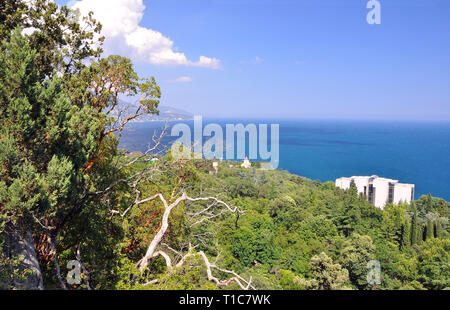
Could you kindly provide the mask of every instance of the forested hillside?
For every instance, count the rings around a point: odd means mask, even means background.
[[[9,289],[444,289],[450,287],[449,203],[430,196],[422,197],[411,204],[389,205],[383,210],[376,208],[357,195],[355,187],[347,191],[335,188],[334,183],[313,181],[282,171],[265,171],[255,166],[247,170],[232,162],[221,162],[216,173],[211,161],[175,159],[169,152],[163,156],[153,152],[160,149],[162,136],[154,136],[148,152],[133,158],[118,148],[120,133],[129,123],[143,115],[157,114],[161,92],[154,77],[140,78],[129,59],[116,55],[102,58],[100,26],[90,15],[81,20],[77,14],[48,0],[38,0],[31,6],[23,0],[0,2],[0,288]],[[139,104],[128,114],[114,113],[122,96],[139,97]],[[381,283],[367,283],[368,263],[375,260],[379,262],[381,269]]]
[[[181,175],[185,176],[182,187],[193,197],[216,197],[230,205],[238,207],[241,213],[235,214],[224,212],[221,205],[214,202],[200,206],[188,202],[173,209],[169,222],[169,228],[160,245],[161,249],[171,256],[172,261],[180,261],[182,256],[188,253],[203,253],[220,268],[234,271],[259,289],[443,289],[449,286],[450,243],[448,229],[448,203],[440,199],[424,196],[410,205],[387,205],[384,211],[369,204],[364,197],[356,195],[356,188],[346,191],[336,188],[332,182],[323,183],[313,181],[282,171],[266,171],[255,168],[245,169],[236,166],[230,168],[228,162],[221,163],[217,174],[209,172],[214,170],[211,162],[203,161],[176,163],[173,173],[167,173],[167,168],[171,160],[169,155],[151,169],[160,165],[165,167],[160,177],[147,182],[146,193],[163,192],[168,198]],[[144,255],[149,243],[159,228],[163,211],[161,202],[157,201],[149,205],[136,208],[128,214],[121,241],[125,250],[120,268],[130,272],[137,261]],[[208,280],[204,264],[200,256],[168,273],[164,258],[160,256],[150,264],[151,275],[147,282],[158,279],[157,283],[143,286],[122,280],[116,288],[183,289],[206,289],[217,287]],[[379,260],[381,267],[381,285],[371,285],[367,283],[367,263],[371,260]],[[167,184],[167,189],[163,189],[161,184]],[[230,286],[238,289],[237,283]],[[220,273],[226,278],[226,273]]]

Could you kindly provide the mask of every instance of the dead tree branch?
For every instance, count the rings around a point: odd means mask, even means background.
[[[77,260],[79,263],[82,269],[84,275],[84,279],[86,284],[87,289],[90,290],[91,290],[91,288],[89,282],[89,276],[90,272],[86,269],[85,265],[83,264],[81,260],[81,256],[80,251],[81,243],[80,243],[77,248],[76,256]]]
[[[51,249],[51,253],[53,257],[53,261],[55,266],[57,278],[59,282],[62,289],[67,290],[67,288],[61,276],[60,267],[59,265],[57,252],[56,248],[57,246],[56,241],[53,241],[49,234],[47,238],[48,244],[49,244]]]
[[[144,257],[138,262],[137,266],[142,273],[148,265],[150,260],[152,259],[157,247],[160,243],[169,226],[168,220],[171,212],[173,208],[177,207],[181,202],[186,201],[194,202],[203,201],[212,201],[223,206],[231,213],[244,213],[236,207],[232,207],[226,203],[214,197],[197,198],[193,198],[189,197],[186,193],[183,193],[181,197],[177,198],[173,203],[169,204],[165,199],[162,194],[157,194],[153,196],[139,201],[135,201],[134,205],[129,207],[131,207],[154,200],[158,198],[162,201],[165,209],[162,219],[160,228],[151,242]]]
[[[228,286],[233,282],[237,283],[243,290],[250,290],[248,289],[256,290],[256,288],[251,284],[252,276],[248,281],[239,275],[234,271],[221,268],[210,262],[206,254],[202,251],[198,252],[194,252],[191,246],[187,254],[183,256],[181,260],[173,268],[172,263],[169,255],[163,251],[158,251],[153,254],[153,258],[154,258],[160,255],[163,256],[166,262],[167,268],[170,273],[174,272],[176,268],[181,268],[185,263],[188,258],[197,256],[201,257],[206,268],[207,276],[209,281],[215,282],[217,287],[224,287]],[[222,280],[213,275],[213,270],[214,270],[234,276],[226,280]],[[143,285],[151,284],[159,283],[157,279],[149,283]]]

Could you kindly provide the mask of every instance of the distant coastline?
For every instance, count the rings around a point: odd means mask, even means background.
[[[189,121],[194,120],[193,116],[192,118],[169,118],[165,119],[165,118],[160,119],[142,120],[135,120],[129,122],[131,123],[144,123],[151,122],[149,123],[156,122],[172,122],[185,121]]]
[[[194,120],[194,115],[186,111],[179,109],[167,106],[158,106],[159,114],[160,115],[150,114],[143,115],[133,120],[134,123],[157,122],[164,122],[185,121]]]
[[[424,122],[372,121],[332,120],[309,120],[280,120],[280,162],[279,169],[314,180],[327,181],[334,181],[339,177],[355,175],[377,175],[389,178],[402,180],[402,182],[416,184],[416,198],[430,193],[434,196],[450,201],[450,171],[442,167],[450,167],[450,122]],[[155,130],[161,130],[165,122],[152,121],[135,123],[124,131],[119,146],[130,151],[145,151]],[[229,123],[250,123],[249,119],[204,119],[204,125],[211,121],[223,125]],[[192,126],[193,120],[173,121],[169,124],[180,122]],[[176,137],[169,137],[164,141],[166,145],[177,138]],[[275,122],[273,120],[257,120],[263,123]]]

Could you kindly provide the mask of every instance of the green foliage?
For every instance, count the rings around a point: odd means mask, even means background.
[[[90,57],[99,57],[102,51],[101,44],[104,38],[96,36],[101,32],[101,25],[90,15],[82,18],[84,26],[82,27],[80,22],[79,13],[72,11],[65,6],[60,8],[53,0],[35,0],[31,6],[28,1],[20,0],[12,0],[0,2],[0,40],[11,40],[12,31],[17,28],[25,29],[32,28],[36,30],[26,36],[31,48],[36,51],[36,66],[38,74],[41,78],[54,76],[57,70],[64,75],[64,80],[69,80],[73,74],[77,74],[86,67],[85,60]]]
[[[420,231],[419,232],[418,219],[418,213],[414,203],[413,205],[412,203],[413,215],[413,216],[411,224],[411,231],[410,235],[411,241],[411,245],[415,245],[419,243]]]
[[[423,285],[425,287],[429,289],[436,289],[441,290],[450,287],[450,239],[442,239],[432,238],[427,240],[422,244],[421,249],[418,255],[419,273],[419,280]]]
[[[32,50],[26,39],[20,35],[20,29],[16,29],[10,42],[3,41],[1,45],[0,65],[2,72],[0,79],[0,98],[1,102],[0,127],[1,134],[0,145],[0,181],[3,194],[0,198],[4,206],[0,212],[8,215],[8,219],[14,222],[32,217],[45,220],[45,226],[59,225],[55,217],[62,217],[69,211],[65,206],[79,202],[85,193],[84,184],[86,180],[81,169],[91,155],[93,139],[88,138],[98,136],[100,129],[100,122],[95,122],[91,112],[87,109],[72,108],[62,84],[62,80],[56,77],[41,82],[35,65],[37,53]],[[83,119],[82,127],[77,121],[77,128],[73,128],[75,119]],[[81,135],[77,132],[84,126],[88,130]]]
[[[338,235],[338,232],[336,227],[332,221],[328,219],[323,215],[317,215],[319,216],[309,217],[302,221],[299,226],[299,234],[302,239],[308,242],[314,240],[323,242],[329,240],[330,240]]]
[[[291,270],[284,270],[282,269],[278,271],[278,278],[283,289],[284,290],[301,290],[305,288],[304,286],[300,285],[298,280],[295,275]]]
[[[14,281],[19,282],[25,282],[28,274],[32,271],[26,268],[21,268],[20,260],[21,261],[20,257],[7,257],[4,253],[0,252],[0,290],[5,290],[18,289],[15,285]]]
[[[171,203],[185,190],[192,197],[216,197],[245,211],[237,216],[217,212],[217,205],[185,202],[174,208],[169,218],[169,228],[163,238],[164,246],[170,248],[173,262],[181,260],[177,251],[184,252],[193,244],[222,267],[235,271],[261,289],[371,289],[366,280],[368,260],[379,260],[382,268],[381,289],[445,289],[450,287],[449,203],[430,195],[421,197],[411,204],[389,204],[382,210],[370,204],[356,190],[354,183],[349,190],[336,189],[333,182],[314,181],[282,171],[270,171],[229,167],[230,162],[221,162],[217,175],[210,175],[211,160],[176,160],[169,151],[154,164],[146,157],[132,165],[125,165],[128,160],[118,148],[119,138],[111,133],[119,133],[129,121],[142,114],[157,113],[161,91],[154,78],[144,79],[139,77],[129,59],[115,55],[100,59],[102,39],[97,40],[101,27],[90,15],[84,18],[87,28],[82,28],[77,13],[48,0],[38,0],[32,8],[25,1],[13,0],[0,2],[0,288],[12,288],[10,270],[22,262],[8,253],[5,236],[9,229],[32,232],[46,288],[57,288],[58,284],[47,241],[52,240],[64,274],[67,262],[74,259],[79,248],[82,263],[90,270],[90,286],[97,289],[217,289],[216,284],[208,279],[203,260],[193,255],[181,266],[170,270],[161,257],[154,258],[143,274],[136,267],[159,228],[164,208],[159,200],[135,205],[136,193],[145,198],[160,192]],[[119,97],[141,95],[136,113],[120,124],[112,112],[120,104]],[[216,216],[194,225],[191,216],[205,209]],[[145,175],[133,186],[123,181],[143,171]],[[112,216],[110,209],[120,213],[129,210],[125,217]],[[32,27],[38,30],[22,36],[22,30]],[[227,279],[229,274],[215,270],[216,276]],[[107,195],[96,195],[113,184]],[[239,289],[235,283],[227,288]]]
[[[256,214],[250,214],[245,216],[242,220],[241,227],[235,230],[231,240],[231,248],[235,257],[239,260],[241,264],[247,267],[251,266],[253,264],[264,264],[271,265],[276,260],[278,253],[278,249],[274,241],[274,227],[271,220],[268,216],[264,216]]]
[[[338,262],[349,271],[349,275],[351,282],[357,286],[360,289],[368,288],[367,277],[367,263],[375,258],[375,247],[370,236],[364,235],[363,236],[355,233],[349,239],[344,242],[343,247],[340,252],[339,258]]]
[[[426,240],[428,240],[432,238],[434,238],[434,224],[432,220],[430,219],[428,219],[426,226]]]
[[[47,241],[57,244],[61,264],[75,258],[74,245],[83,244],[90,248],[83,253],[87,265],[97,265],[101,268],[109,268],[116,255],[114,245],[122,233],[116,221],[109,218],[105,203],[91,193],[103,188],[123,175],[114,164],[117,159],[117,138],[111,133],[122,129],[124,124],[114,128],[115,119],[109,114],[115,106],[119,95],[142,95],[137,113],[156,113],[161,93],[154,79],[140,79],[135,73],[129,60],[119,56],[112,56],[106,59],[99,59],[101,40],[95,38],[102,27],[92,19],[92,15],[84,18],[85,27],[81,28],[77,14],[66,7],[60,8],[52,1],[38,0],[33,6],[24,1],[2,2],[0,16],[2,23],[0,31],[0,227],[2,232],[7,230],[32,231],[35,241],[43,242],[42,247],[48,246]],[[47,253],[38,253],[45,280],[55,281],[54,272],[47,273],[48,257]],[[97,272],[95,281],[102,285],[111,280],[102,278],[102,272]],[[32,27],[36,29],[32,34],[22,35],[22,29]],[[92,84],[103,88],[92,92]],[[101,241],[105,248],[99,249],[95,245]],[[109,88],[98,82],[108,80]],[[117,190],[116,198],[122,194]],[[92,232],[88,236],[82,232]],[[125,201],[120,199],[118,206]]]
[[[322,252],[320,255],[313,256],[311,259],[310,266],[313,275],[313,279],[307,280],[301,278],[297,278],[293,281],[301,287],[308,289],[332,290],[345,289],[350,289],[344,285],[349,280],[348,271],[338,264],[333,263],[332,259]]]

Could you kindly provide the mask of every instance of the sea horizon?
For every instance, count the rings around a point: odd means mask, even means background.
[[[280,157],[278,169],[322,182],[333,181],[340,177],[348,177],[356,175],[376,175],[397,180],[402,183],[415,183],[415,199],[428,194],[450,201],[450,173],[442,168],[450,166],[450,159],[447,155],[450,151],[450,121],[442,120],[379,120],[288,118],[265,118],[245,117],[239,118],[213,117],[203,117],[203,126],[209,123],[217,123],[223,127],[227,124],[269,124],[278,123],[280,127]],[[145,151],[154,131],[162,128],[166,122],[153,122],[132,123],[123,133],[119,146],[129,151]],[[183,122],[192,128],[193,120],[169,121],[169,126]],[[173,142],[177,137],[168,137],[166,143]]]

